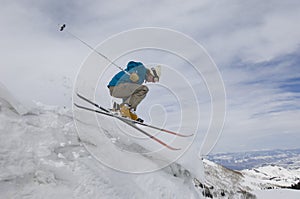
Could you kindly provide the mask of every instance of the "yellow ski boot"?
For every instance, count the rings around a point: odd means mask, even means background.
[[[121,104],[120,107],[120,113],[122,117],[129,118],[131,119],[130,108],[129,104],[128,104],[124,103],[126,104]]]

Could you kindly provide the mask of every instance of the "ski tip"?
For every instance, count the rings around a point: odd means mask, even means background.
[[[187,135],[176,132],[175,132],[168,130],[164,129],[160,129],[161,131],[171,134],[181,137],[190,137],[194,135],[195,134],[189,134]]]
[[[80,109],[82,108],[82,106],[75,103],[74,102],[74,106]]]
[[[181,148],[176,148],[169,146],[167,146],[167,148],[174,151],[181,150]]]
[[[182,134],[178,136],[185,137],[191,137],[195,135],[193,134],[185,135]]]
[[[81,93],[77,92],[76,91],[76,95],[81,98],[85,98]]]

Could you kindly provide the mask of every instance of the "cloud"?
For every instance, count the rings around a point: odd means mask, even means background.
[[[278,140],[277,142],[273,141],[268,147],[279,148],[283,146],[294,148],[299,146],[294,142],[282,142],[287,139],[286,136],[293,135],[294,138],[300,138],[298,134],[299,125],[297,119],[300,115],[299,97],[300,97],[298,85],[300,77],[298,51],[291,54],[278,57],[272,60],[259,63],[244,62],[237,64],[233,67],[230,67],[223,71],[223,75],[227,91],[228,101],[228,111],[223,136],[219,143],[219,150],[232,150],[236,147],[232,146],[228,147],[228,142],[234,138],[237,148],[247,150],[252,149],[264,149],[265,145],[258,146],[257,139],[263,139],[259,142],[269,142],[269,140]]]
[[[270,60],[283,54],[287,54],[293,52],[298,48],[300,40],[300,28],[296,25],[300,15],[299,3],[296,1],[272,1],[272,3],[264,4],[257,1],[244,2],[234,1],[228,2],[217,2],[206,5],[206,9],[199,8],[199,12],[193,13],[193,18],[200,19],[194,23],[192,34],[206,47],[215,59],[218,64],[228,64],[237,59],[253,62],[258,62]]]
[[[282,1],[278,0],[263,2],[257,0],[244,2],[235,0],[225,1],[193,1],[183,2],[179,0],[171,1],[139,1],[135,0],[123,1],[96,1],[90,0],[82,2],[69,0],[65,1],[26,1],[9,0],[2,2],[0,10],[0,24],[3,28],[0,33],[1,41],[0,80],[22,101],[37,100],[49,104],[65,105],[70,106],[71,88],[75,80],[77,71],[86,57],[91,51],[75,39],[57,30],[59,23],[67,23],[67,29],[94,47],[112,35],[133,28],[155,26],[174,29],[190,36],[205,47],[220,69],[227,90],[228,110],[227,122],[224,131],[224,146],[230,143],[230,137],[234,137],[243,145],[245,136],[264,134],[268,136],[281,135],[281,131],[295,132],[298,126],[294,118],[299,118],[299,59],[300,27],[298,23],[300,16],[300,10],[299,1],[295,0]],[[187,71],[194,86],[200,88],[197,94],[201,100],[200,105],[205,111],[205,115],[209,115],[209,96],[203,84],[191,71]],[[152,56],[143,55],[146,62],[158,62],[167,63],[179,69],[184,69],[184,63],[173,60],[168,62],[169,56],[156,55]],[[127,60],[121,58],[120,65],[125,65]],[[177,81],[173,86],[182,89]],[[112,69],[110,76],[117,71]],[[220,145],[220,150],[227,150]],[[226,135],[229,141],[225,139]]]

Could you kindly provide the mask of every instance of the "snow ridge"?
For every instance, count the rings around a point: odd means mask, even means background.
[[[27,113],[29,111],[17,100],[13,96],[1,82],[0,83],[0,107],[8,107],[14,109],[18,114],[23,115]]]
[[[300,177],[300,170],[292,171],[276,166],[268,166],[249,170],[235,171],[214,163],[208,160],[204,160],[204,165],[206,177],[205,181],[196,178],[192,171],[178,163],[174,163],[158,171],[145,174],[130,174],[116,171],[105,166],[96,161],[86,149],[83,144],[95,144],[85,142],[78,137],[75,125],[71,111],[63,108],[46,106],[39,103],[24,115],[12,108],[12,104],[7,102],[8,98],[3,96],[0,111],[0,184],[1,198],[110,198],[114,199],[125,198],[184,198],[200,198],[204,196],[208,198],[257,198],[256,196],[264,195],[258,190],[288,188],[293,184],[298,184]],[[142,150],[141,146],[125,139],[116,137],[116,132],[107,131],[105,135],[121,149],[128,146],[132,150]],[[295,195],[295,191],[288,194]]]

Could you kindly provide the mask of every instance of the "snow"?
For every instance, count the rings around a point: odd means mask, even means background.
[[[273,198],[277,197],[286,198],[299,198],[300,192],[286,189],[277,189],[281,186],[288,186],[300,179],[300,170],[289,170],[276,166],[268,166],[240,172],[227,169],[210,161],[204,159],[204,166],[193,149],[189,149],[184,156],[168,166],[151,172],[139,173],[122,172],[107,166],[96,159],[95,152],[99,151],[110,161],[113,157],[109,155],[110,150],[117,151],[119,156],[113,160],[128,167],[128,157],[131,162],[131,166],[148,166],[164,164],[169,157],[164,157],[163,154],[150,155],[146,153],[133,153],[134,149],[138,151],[152,149],[143,140],[136,142],[126,136],[120,134],[118,130],[110,125],[115,121],[110,118],[102,117],[102,124],[105,134],[99,134],[99,129],[91,124],[88,117],[76,118],[86,133],[78,137],[76,124],[71,110],[58,107],[44,105],[39,103],[25,112],[17,111],[14,105],[22,107],[6,89],[1,95],[0,113],[0,198],[108,198],[112,199],[151,198],[164,198],[193,199],[202,198],[202,191],[216,198],[223,198],[223,194],[228,198],[256,198]],[[202,168],[205,168],[205,180],[197,177]],[[129,131],[128,126],[120,124],[122,129]],[[272,186],[277,190],[261,190]],[[6,101],[11,99],[13,103]]]
[[[291,199],[299,199],[300,197],[300,195],[299,190],[257,190],[253,193],[255,193],[257,197],[257,199],[284,199],[282,198]]]
[[[148,137],[119,120],[98,114],[98,115],[79,109],[74,110],[75,121],[79,136],[87,144],[85,145],[87,149],[97,160],[110,167],[121,171],[135,173],[141,173],[155,171],[165,167],[177,160],[195,176],[201,178],[202,161],[198,157],[199,150],[191,150],[187,153],[185,153],[185,149],[192,143],[194,137],[184,138],[164,133],[148,128],[147,129],[148,134],[155,135],[165,142],[175,147],[181,148],[184,150],[173,151],[159,144],[152,139],[148,139]],[[75,97],[74,101],[77,104],[91,105]],[[185,159],[186,154],[192,155],[194,163],[190,165],[190,158]],[[100,133],[104,136],[99,136]]]
[[[252,184],[256,184],[259,182],[266,185],[262,188],[267,188],[276,186],[287,187],[297,183],[300,181],[300,174],[299,170],[290,170],[277,166],[272,166],[268,165],[268,166],[261,167],[253,169],[247,170],[249,169],[241,171],[245,176],[247,178],[246,182],[252,182]]]
[[[12,104],[8,103],[1,103],[0,116],[0,184],[1,198],[113,198],[111,199],[128,198],[199,198],[193,187],[190,183],[185,182],[183,178],[175,177],[167,169],[145,174],[131,174],[118,171],[108,168],[94,159],[84,146],[82,142],[79,141],[71,111],[62,108],[46,106],[39,103],[25,115],[21,115],[12,109]]]
[[[0,106],[3,103],[8,103],[18,114],[23,115],[27,113],[27,109],[17,100],[13,96],[1,82],[0,83]]]

